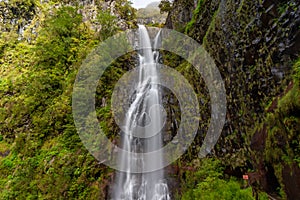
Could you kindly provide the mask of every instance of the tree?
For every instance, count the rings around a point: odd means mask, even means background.
[[[171,11],[172,9],[172,3],[168,0],[162,0],[159,5],[160,10],[161,14],[163,13],[167,13]]]
[[[135,19],[136,17],[136,10],[130,5],[133,3],[127,0],[117,0],[116,3],[116,9],[118,13],[118,14],[121,18],[122,19],[126,21],[131,21]]]
[[[99,34],[100,38],[102,41],[116,33],[118,26],[117,28],[116,22],[117,24],[117,17],[113,16],[107,11],[100,11],[98,15],[97,16],[97,22],[99,22],[101,29]]]
[[[65,6],[58,9],[54,15],[49,19],[44,22],[42,29],[39,33],[39,36],[37,40],[36,53],[39,58],[39,68],[51,68],[60,66],[61,69],[66,68],[78,59],[77,56],[80,50],[80,46],[83,45],[81,40],[85,40],[86,34],[84,28],[81,27],[85,25],[82,22],[82,16],[76,12],[78,11],[73,7],[69,6]]]

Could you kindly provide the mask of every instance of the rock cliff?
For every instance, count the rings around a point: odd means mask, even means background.
[[[294,185],[290,184],[292,180],[299,180],[299,164],[295,160],[288,162],[283,159],[276,160],[276,165],[272,159],[267,159],[266,152],[270,152],[274,149],[288,149],[288,153],[278,154],[290,158],[299,154],[297,145],[289,145],[299,128],[295,124],[299,123],[299,107],[299,99],[294,99],[293,103],[282,106],[285,110],[289,108],[289,112],[282,111],[279,105],[274,115],[272,123],[268,121],[269,112],[267,108],[269,104],[277,105],[274,99],[288,95],[287,88],[292,88],[297,86],[291,86],[292,74],[295,73],[292,66],[299,56],[300,44],[300,5],[298,1],[278,1],[274,0],[250,1],[199,0],[195,9],[193,1],[175,0],[166,22],[166,27],[173,28],[186,33],[204,46],[213,58],[221,73],[226,86],[227,100],[227,113],[226,122],[221,138],[216,146],[214,154],[223,160],[228,167],[227,173],[232,175],[239,176],[250,168],[257,172],[254,176],[261,177],[254,181],[258,188],[267,192],[272,195],[280,195],[292,199],[299,199],[300,197]],[[281,127],[272,135],[273,127]],[[282,194],[277,188],[282,188]],[[300,84],[296,81],[294,85]]]

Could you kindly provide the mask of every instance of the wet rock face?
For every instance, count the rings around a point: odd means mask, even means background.
[[[196,38],[201,44],[203,41],[203,39],[212,21],[214,13],[217,11],[220,3],[220,0],[213,0],[211,1],[204,0],[200,1],[198,6],[195,11],[194,18],[191,23],[192,25],[191,29],[188,30],[188,34],[194,38]]]
[[[226,123],[220,140],[215,150],[216,155],[223,159],[231,167],[247,166],[247,161],[252,160],[251,164],[259,175],[260,187],[271,193],[275,191],[278,184],[271,184],[276,180],[285,191],[288,199],[300,199],[300,198],[287,182],[280,174],[292,170],[298,171],[294,168],[285,168],[279,172],[278,167],[283,167],[282,163],[274,165],[273,161],[265,162],[266,156],[264,152],[269,148],[269,135],[268,130],[272,127],[262,123],[252,139],[251,148],[257,159],[249,157],[249,147],[246,141],[256,127],[256,123],[261,123],[264,119],[266,112],[265,108],[272,99],[282,93],[288,85],[293,62],[299,57],[300,45],[300,2],[295,0],[289,1],[268,0],[258,1],[260,0],[248,1],[240,0],[236,1],[214,0],[199,0],[198,5],[190,22],[186,24],[185,32],[204,46],[214,59],[225,82],[227,97],[227,114]],[[176,10],[183,12],[183,7],[187,4],[177,0],[166,24],[168,28],[174,28],[182,31],[181,27],[174,26],[179,20],[172,21],[170,17]],[[286,143],[278,136],[277,148],[285,147]],[[292,175],[300,179],[296,173]]]
[[[279,94],[286,85],[285,78],[290,73],[291,67],[290,63],[298,57],[299,53],[299,20],[300,11],[298,2],[294,1],[290,1],[287,3],[270,0],[260,1],[233,1],[204,0],[200,1],[193,18],[186,28],[186,33],[204,45],[214,59],[224,79],[227,92],[228,107],[227,122],[224,129],[222,143],[226,143],[226,136],[234,134],[237,136],[229,141],[230,146],[226,150],[225,155],[219,151],[220,156],[225,156],[235,152],[238,149],[245,149],[244,144],[243,134],[254,127],[253,121],[259,120],[264,114],[264,108],[267,102],[273,97]]]
[[[300,197],[300,189],[299,191],[300,185],[300,169],[297,165],[293,164],[292,166],[288,165],[285,165],[282,172],[283,182],[285,186],[285,190],[287,194],[287,198],[292,200],[293,199],[299,199]]]
[[[166,20],[166,26],[167,28],[179,30],[184,28],[187,22],[189,22],[192,18],[192,14],[194,9],[195,4],[194,0],[174,0],[173,5],[173,9],[170,11]]]
[[[252,138],[250,147],[252,151],[252,163],[257,173],[261,175],[258,179],[259,184],[261,189],[271,194],[276,194],[277,188],[282,188],[286,199],[300,199],[300,194],[299,190],[300,186],[300,171],[298,157],[300,149],[299,148],[299,142],[300,120],[299,116],[300,110],[300,100],[298,90],[299,92],[299,80],[295,79],[294,82],[291,82],[283,93],[275,98],[271,103],[269,107],[266,111],[268,114],[266,118],[258,125]],[[275,185],[274,183],[279,183]]]

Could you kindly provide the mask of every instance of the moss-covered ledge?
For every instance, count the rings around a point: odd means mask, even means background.
[[[266,109],[267,114],[263,122],[257,124],[251,143],[253,162],[259,176],[258,181],[260,188],[270,193],[271,186],[274,185],[274,181],[270,177],[276,178],[280,185],[277,189],[277,195],[281,196],[284,199],[300,199],[300,191],[296,189],[300,187],[300,146],[299,142],[300,138],[300,92],[299,88],[300,72],[300,60],[299,58],[294,66],[293,81],[289,84],[284,93],[274,99]]]

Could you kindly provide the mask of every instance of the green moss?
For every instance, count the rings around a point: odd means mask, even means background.
[[[208,38],[210,34],[214,34],[216,23],[215,25],[216,19],[220,11],[221,7],[219,6],[218,10],[214,12],[213,16],[211,20],[211,22],[205,35],[203,39],[203,45],[205,46],[209,46]]]
[[[265,126],[268,134],[266,141],[266,145],[263,154],[263,158],[267,164],[268,163],[273,166],[277,178],[281,186],[278,190],[278,194],[280,194],[286,200],[286,195],[284,191],[284,187],[282,173],[283,168],[286,164],[291,166],[295,163],[299,165],[300,146],[299,143],[300,138],[299,134],[300,130],[300,119],[298,114],[300,110],[299,75],[300,58],[295,64],[293,68],[293,83],[291,88],[281,97],[277,97],[272,104],[275,102],[276,106],[272,111],[268,113],[263,122],[257,126],[261,127],[256,130],[262,130],[262,127]]]
[[[192,28],[193,28],[196,22],[196,19],[201,12],[201,9],[203,5],[205,2],[205,0],[200,0],[198,3],[196,8],[194,12],[193,11],[193,16],[191,21],[186,25],[185,29],[184,33],[185,31],[185,34],[188,34]]]
[[[246,0],[242,0],[240,4],[238,10],[237,8],[237,13],[240,13],[242,11],[245,1]]]

